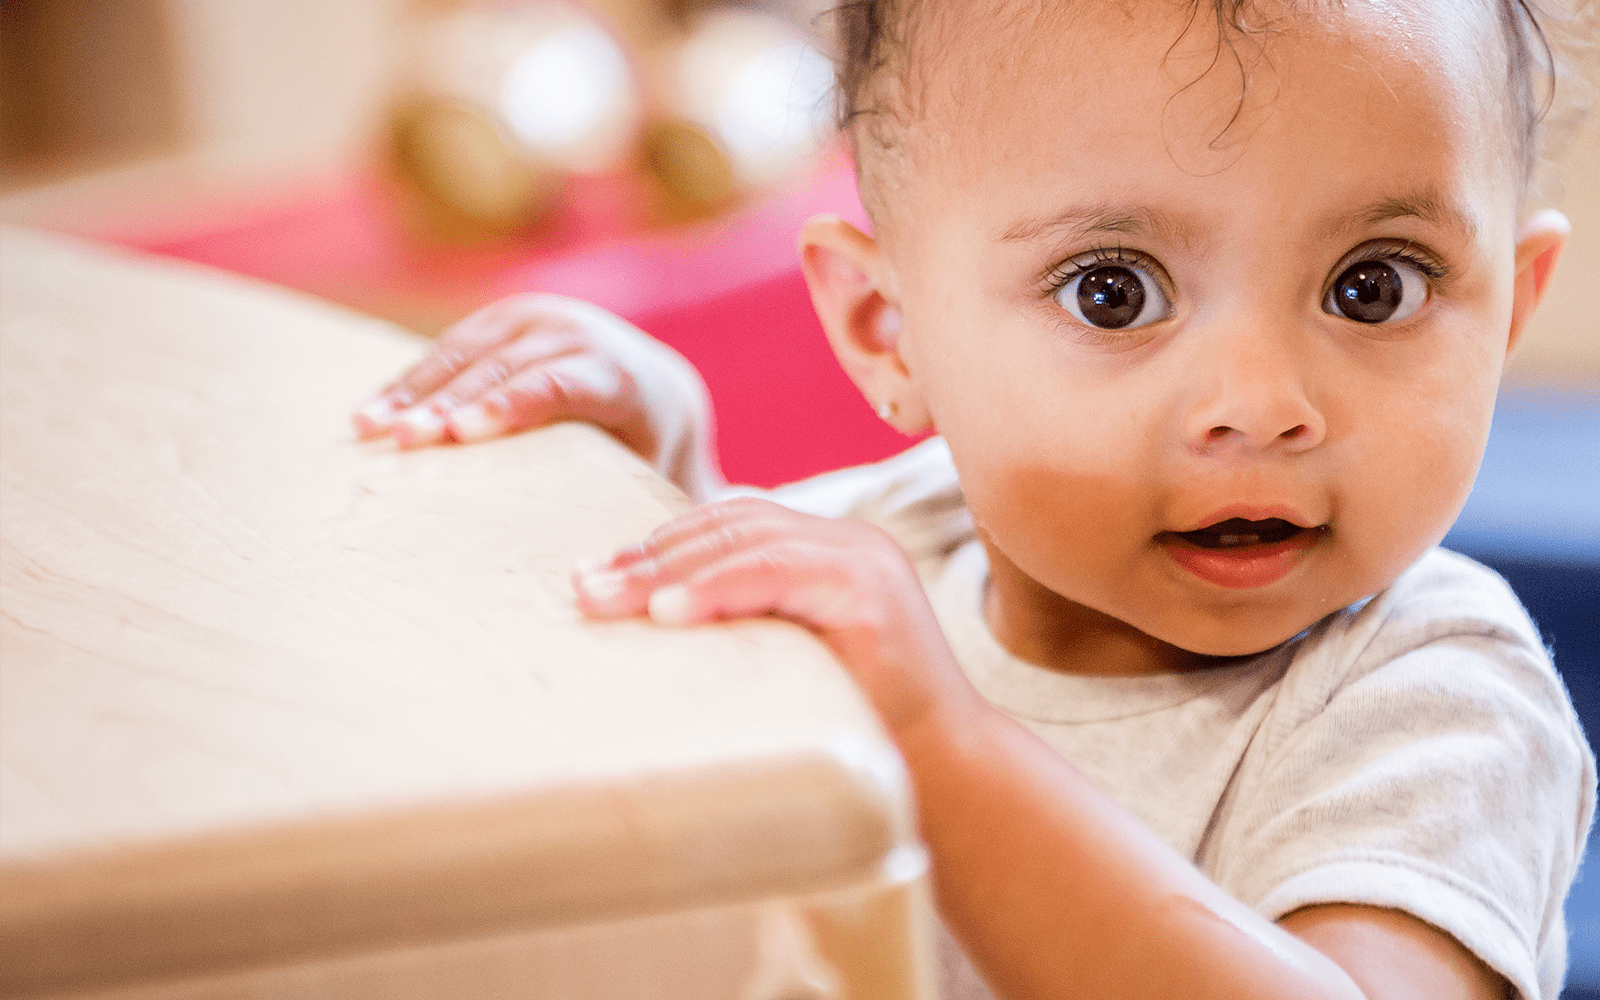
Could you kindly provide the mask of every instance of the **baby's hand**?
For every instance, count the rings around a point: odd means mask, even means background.
[[[391,436],[404,448],[451,441],[472,442],[564,420],[585,420],[604,428],[692,495],[704,497],[717,486],[717,473],[706,449],[710,403],[694,368],[676,352],[611,313],[583,301],[548,294],[528,294],[504,299],[476,312],[447,330],[424,358],[361,407],[352,419],[361,437]]]
[[[763,500],[742,498],[700,507],[654,531],[646,540],[600,562],[580,566],[573,576],[581,610],[597,618],[646,614],[659,623],[677,626],[771,614],[803,624],[819,635],[855,676],[893,737],[899,738],[927,717],[969,703],[977,696],[955,663],[916,574],[901,549],[885,532],[861,522],[812,517]]]

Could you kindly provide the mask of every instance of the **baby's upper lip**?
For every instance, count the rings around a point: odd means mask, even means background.
[[[1283,520],[1303,529],[1318,526],[1321,522],[1306,515],[1292,505],[1276,503],[1264,504],[1234,503],[1221,508],[1185,527],[1171,530],[1161,534],[1182,534],[1205,529],[1229,520],[1263,521],[1271,519]]]

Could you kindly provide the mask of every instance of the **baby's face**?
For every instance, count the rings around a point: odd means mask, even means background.
[[[1272,647],[1334,610],[1381,589],[1444,534],[1467,497],[1484,445],[1510,330],[1517,192],[1501,97],[1483,78],[1496,63],[1493,14],[1424,4],[1353,0],[1314,16],[1285,14],[1266,34],[1238,41],[1252,83],[1245,92],[1227,49],[1208,75],[1217,40],[1206,2],[1189,33],[1183,4],[1086,5],[1055,23],[953,13],[922,36],[921,105],[878,228],[892,292],[904,316],[900,347],[914,384],[952,450],[971,507],[991,548],[998,597],[1015,598],[1034,584],[1191,652],[1232,656]]]

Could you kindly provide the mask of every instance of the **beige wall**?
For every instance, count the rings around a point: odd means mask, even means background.
[[[1535,316],[1507,371],[1508,380],[1517,383],[1552,383],[1600,391],[1600,123],[1591,121],[1560,160],[1566,187],[1565,196],[1551,201],[1568,215],[1573,225],[1572,237],[1555,274],[1546,301]]]
[[[87,3],[148,7],[162,28],[163,79],[171,81],[167,119],[175,132],[156,155],[128,156],[129,150],[93,150],[62,160],[0,169],[0,220],[89,235],[197,231],[227,223],[258,208],[312,197],[370,155],[386,105],[406,14],[419,0],[83,0]],[[76,30],[92,37],[89,48],[115,51],[122,43],[110,19],[97,18],[88,7]],[[103,86],[73,97],[110,103],[144,98]],[[58,0],[6,0],[47,6]]]
[[[342,154],[369,136],[384,98],[403,0],[163,0],[170,12],[181,88],[186,97],[183,118],[192,138],[230,159],[303,160]]]
[[[0,27],[29,27],[41,34],[37,39],[22,38],[0,48],[0,56],[32,46],[66,50],[74,59],[60,59],[38,71],[58,77],[42,88],[56,101],[48,113],[94,121],[79,105],[119,120],[152,101],[168,104],[156,118],[168,125],[159,142],[75,143],[57,156],[0,160],[0,219],[89,232],[124,229],[123,221],[168,216],[181,226],[191,214],[208,215],[204,207],[275,199],[367,156],[385,107],[406,10],[415,0],[88,0],[75,18],[61,15],[51,0],[12,0],[30,15]],[[123,8],[138,9],[159,32],[160,45],[129,51]],[[162,63],[156,87],[129,88],[115,75],[131,57]],[[85,129],[73,120],[44,126],[72,137]],[[78,65],[100,60],[111,67],[87,77]],[[10,113],[0,116],[12,131],[31,124]]]

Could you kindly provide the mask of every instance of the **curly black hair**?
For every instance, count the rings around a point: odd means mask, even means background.
[[[1582,86],[1572,87],[1578,98],[1558,123],[1549,121],[1560,60],[1551,44],[1544,24],[1554,20],[1571,29],[1572,49],[1595,46],[1595,22],[1600,19],[1600,0],[1564,0],[1536,0],[1495,0],[1505,41],[1511,119],[1526,187],[1549,143],[1550,124],[1567,128],[1583,116]],[[873,93],[876,80],[892,64],[900,64],[909,48],[910,29],[929,0],[846,0],[829,10],[837,71],[837,123],[850,134],[860,160],[860,142],[886,143],[890,132],[885,128],[868,129],[868,139],[856,134],[864,119],[892,116],[905,110],[889,107]],[[1254,0],[1208,0],[1217,23],[1219,55],[1225,45],[1230,55],[1239,58],[1234,41],[1253,32],[1245,17]],[[1560,66],[1563,78],[1581,84],[1573,66]],[[1203,15],[1202,0],[1189,0],[1192,20]]]

